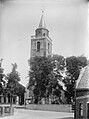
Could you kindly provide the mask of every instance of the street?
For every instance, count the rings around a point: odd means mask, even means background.
[[[14,115],[1,118],[2,119],[73,119],[73,113],[59,112],[47,111],[33,110],[19,109],[15,109],[15,111]]]

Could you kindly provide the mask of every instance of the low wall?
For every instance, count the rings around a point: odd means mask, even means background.
[[[42,105],[38,104],[40,105],[32,104],[28,104],[30,105],[26,105],[26,109],[35,110],[42,110],[49,111],[53,111],[66,112],[72,112],[71,105],[53,105],[55,104],[51,105]]]
[[[1,105],[0,108],[0,117],[9,116],[14,114],[14,107],[10,106]]]

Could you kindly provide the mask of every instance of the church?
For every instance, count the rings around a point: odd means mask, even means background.
[[[46,26],[46,24],[44,18],[44,11],[42,11],[42,13],[40,21],[38,27],[35,31],[35,35],[31,36],[31,48],[30,57],[32,61],[34,57],[45,57],[52,56],[52,40],[49,36],[49,31]],[[35,87],[30,87],[29,91],[27,88],[26,89],[25,98],[25,103],[28,104],[32,102],[30,101],[34,99],[31,98],[34,98],[33,89]],[[61,92],[62,97],[60,98],[64,97],[64,91]],[[27,86],[25,86],[28,87],[29,85],[29,84],[28,82]],[[60,84],[58,85],[62,85],[61,84],[59,81]],[[30,66],[31,68],[31,65]]]
[[[40,21],[38,27],[35,31],[35,35],[31,36],[31,47],[30,58],[32,58],[32,59],[37,56],[38,57],[45,57],[52,56],[52,40],[49,36],[49,31],[46,27],[46,24],[44,18],[44,11],[42,11],[42,13]],[[32,89],[29,91],[27,88],[29,84],[27,84],[26,87],[26,92],[24,97],[26,98],[24,100],[25,104],[29,104],[31,102],[32,98],[33,97],[34,97]]]

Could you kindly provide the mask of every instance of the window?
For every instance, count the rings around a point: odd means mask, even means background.
[[[38,40],[37,45],[37,51],[40,51],[40,42]]]
[[[39,34],[42,32],[38,31],[38,35]]]
[[[79,115],[80,117],[83,116],[83,103],[80,103],[79,106]]]
[[[45,36],[45,33],[43,33],[43,36]]]

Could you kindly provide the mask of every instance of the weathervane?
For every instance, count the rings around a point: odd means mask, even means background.
[[[43,5],[41,10],[42,12],[43,14],[45,10],[45,6]]]

